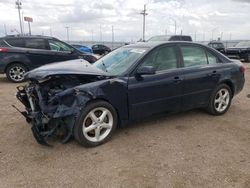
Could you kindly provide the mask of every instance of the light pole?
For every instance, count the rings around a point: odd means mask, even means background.
[[[69,42],[69,26],[65,27],[67,32],[67,42]]]
[[[169,18],[174,21],[175,30],[175,34],[176,36],[177,28],[177,24],[176,20],[171,17]]]
[[[215,28],[211,30],[212,34],[212,39],[213,41],[214,32],[217,28]]]
[[[6,37],[7,35],[7,33],[6,24],[4,24],[4,29]]]
[[[112,24],[112,51],[114,47],[114,28]]]
[[[146,4],[144,5],[144,9],[140,14],[144,15],[143,16],[143,36],[142,40],[145,41],[145,19],[148,14],[147,12],[146,14]]]
[[[20,26],[21,35],[23,35],[23,30],[22,26],[21,13],[20,12],[22,4],[20,1],[21,0],[16,0],[16,4],[15,2],[16,6],[17,10],[18,9],[19,18]]]

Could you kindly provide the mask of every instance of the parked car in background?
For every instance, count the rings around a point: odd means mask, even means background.
[[[41,36],[7,36],[0,39],[0,73],[3,74],[5,73],[8,79],[13,82],[20,82],[24,81],[24,75],[26,72],[43,65],[50,63],[69,60],[83,58],[91,63],[96,62],[97,58],[90,54],[83,53],[68,44],[57,39],[53,37]]]
[[[218,41],[212,41],[208,43],[208,46],[215,49],[223,54],[225,54],[226,53],[224,44],[222,42]]]
[[[136,120],[142,120],[157,114],[175,112],[199,108],[203,108],[213,115],[221,115],[227,112],[231,104],[232,98],[242,90],[245,82],[244,75],[245,68],[240,61],[235,62],[213,49],[196,43],[184,42],[152,43],[148,42],[124,46],[115,50],[98,60],[93,65],[83,60],[77,60],[51,64],[43,66],[28,73],[26,78],[30,80],[28,85],[18,88],[17,98],[24,104],[27,111],[21,112],[32,125],[33,134],[40,144],[47,144],[47,138],[60,131],[64,134],[64,143],[73,136],[81,144],[88,147],[102,144],[108,141],[118,126],[123,126],[129,122]]]
[[[241,42],[240,42],[233,47],[229,48],[226,49],[226,55],[230,58],[234,59],[238,59],[243,60],[247,62],[250,62],[250,41],[243,41]]]
[[[192,40],[191,36],[183,35],[171,35],[173,36],[165,35],[156,35],[158,36],[154,36],[150,38],[147,42],[153,42],[168,41],[192,41]]]
[[[71,44],[71,46],[75,47],[77,49],[82,52],[89,53],[93,53],[92,48],[82,45],[76,44]]]
[[[104,55],[109,53],[110,51],[111,53],[111,49],[108,47],[104,45],[100,44],[96,44],[92,46],[92,50],[94,54]]]

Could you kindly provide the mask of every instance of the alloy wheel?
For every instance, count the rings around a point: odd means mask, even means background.
[[[215,108],[217,112],[222,112],[227,109],[228,106],[230,101],[230,94],[228,90],[224,88],[221,89],[216,93],[214,103]]]
[[[9,76],[13,81],[18,82],[22,81],[24,79],[24,75],[26,72],[26,70],[21,66],[17,65],[12,67],[11,68],[9,71]]]
[[[114,120],[111,112],[106,108],[102,107],[98,107],[93,109],[88,113],[83,122],[82,128],[83,134],[88,141],[95,142],[100,142],[106,138],[108,136],[112,129],[114,122]]]

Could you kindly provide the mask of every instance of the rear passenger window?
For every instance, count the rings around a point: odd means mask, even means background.
[[[207,65],[207,59],[205,51],[201,48],[192,46],[182,46],[181,49],[183,57],[184,65],[186,67],[194,66]]]
[[[176,68],[177,66],[177,60],[175,51],[174,47],[163,47],[153,52],[147,57],[142,65],[143,66],[153,66],[156,70],[157,71],[162,71]]]
[[[6,39],[6,42],[10,45],[14,47],[24,47],[24,40],[19,38],[13,38],[9,39]]]
[[[209,64],[217,64],[217,58],[209,52],[207,52],[207,55]]]
[[[25,47],[27,48],[38,49],[42,49],[46,50],[47,48],[46,49],[46,44],[44,39],[26,39],[25,42]]]

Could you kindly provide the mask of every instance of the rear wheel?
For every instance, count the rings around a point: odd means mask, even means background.
[[[90,103],[81,113],[77,119],[76,122],[74,129],[74,136],[78,143],[79,143],[84,146],[89,147],[93,147],[104,143],[108,141],[111,137],[115,130],[117,126],[117,115],[115,109],[108,103],[104,101],[95,101],[97,102]]]
[[[213,115],[221,115],[225,113],[226,113],[229,108],[231,104],[232,96],[232,92],[229,86],[225,84],[222,84],[218,86],[213,93],[210,99],[210,101],[207,109],[209,113],[210,113]]]
[[[28,70],[25,66],[19,63],[15,63],[11,65],[7,68],[6,73],[7,78],[11,81],[15,83],[23,82],[24,80],[24,75]]]

